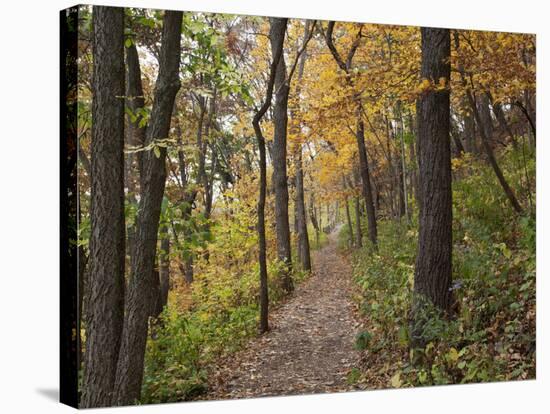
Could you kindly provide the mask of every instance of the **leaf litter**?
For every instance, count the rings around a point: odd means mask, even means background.
[[[336,231],[329,236],[329,242],[320,250],[313,253],[313,271],[311,276],[296,288],[292,295],[281,305],[270,312],[270,331],[251,340],[245,349],[222,359],[210,369],[208,393],[201,399],[220,399],[351,391],[359,388],[347,380],[349,372],[360,363],[360,354],[354,347],[355,338],[360,326],[352,300],[353,288],[351,277],[351,268],[346,257],[338,253],[336,245]]]

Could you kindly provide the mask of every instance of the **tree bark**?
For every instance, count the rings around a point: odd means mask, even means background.
[[[111,405],[123,325],[125,281],[124,277],[125,261],[124,180],[124,102],[121,98],[124,94],[124,8],[93,6],[93,60],[93,83],[91,165],[91,221],[89,290],[85,371],[83,381],[82,407],[102,407]]]
[[[272,60],[266,94],[266,98],[260,109],[254,116],[253,121],[253,125],[259,148],[260,162],[260,183],[258,205],[258,224],[257,224],[259,240],[260,289],[260,323],[259,330],[261,334],[269,330],[268,315],[269,304],[266,247],[265,216],[265,209],[267,186],[266,161],[266,149],[265,140],[260,126],[260,122],[271,104],[276,74],[278,65],[283,53],[283,46],[285,33],[288,19],[276,19],[274,18],[270,20],[270,33],[272,48]],[[276,43],[272,40],[276,38]]]
[[[311,261],[309,239],[307,227],[307,221],[305,204],[304,185],[304,179],[302,165],[302,147],[299,143],[295,156],[295,163],[296,175],[295,179],[296,191],[296,214],[297,222],[299,262],[302,270],[311,271]]]
[[[436,90],[432,88],[422,93],[417,101],[418,153],[422,202],[419,221],[419,237],[414,279],[414,291],[412,337],[411,346],[423,346],[424,339],[423,330],[426,322],[422,310],[426,300],[444,312],[450,311],[451,303],[452,257],[452,202],[451,179],[450,134],[450,89]],[[437,84],[444,77],[448,86],[450,79],[450,33],[448,29],[421,28],[422,52],[421,77]]]
[[[126,104],[133,116],[127,115],[128,127],[128,143],[135,147],[140,147],[144,145],[146,128],[140,125],[143,118],[139,111],[145,107],[145,102],[142,85],[140,64],[136,45],[133,41],[130,46],[126,48]],[[126,179],[128,191],[128,198],[131,203],[137,203],[137,190],[132,173],[133,158],[137,161],[138,175],[138,180],[141,186],[141,177],[143,166],[143,152],[133,153],[127,154],[127,166]],[[130,225],[127,230],[127,248],[131,264],[135,249],[135,225]]]
[[[287,81],[287,72],[283,53],[279,60],[274,81],[275,99],[273,110],[274,133],[272,157],[273,169],[272,181],[275,197],[275,213],[278,259],[286,265],[281,275],[282,288],[288,293],[293,290],[293,282],[291,276],[292,265],[291,258],[290,228],[289,224],[288,203],[289,199],[287,177],[287,135],[288,113],[288,101],[290,86]],[[271,50],[275,50],[285,34],[273,29],[270,33]],[[282,20],[273,18],[269,20],[272,26],[276,24],[275,20]]]
[[[164,192],[166,173],[165,163],[166,149],[162,146],[158,157],[151,151],[144,154],[143,184],[138,215],[136,221],[136,247],[132,268],[124,325],[124,330],[117,370],[117,378],[115,386],[116,397],[112,404],[119,405],[127,405],[139,400],[142,382],[144,358],[148,327],[148,321],[155,298],[154,287],[159,282],[155,280],[154,269],[161,205]],[[163,20],[163,29],[159,62],[159,71],[156,83],[152,111],[146,137],[146,145],[160,139],[168,137],[175,97],[180,87],[179,73],[180,61],[180,47],[182,12],[176,11],[166,11]]]
[[[363,197],[364,197],[367,216],[368,232],[368,236],[370,241],[375,248],[377,245],[377,227],[372,190],[370,179],[370,174],[365,144],[364,129],[364,124],[361,116],[361,112],[359,108],[357,123],[356,138],[358,147],[360,171],[361,175]]]
[[[354,243],[353,229],[350,212],[349,207],[349,202],[348,197],[346,194],[344,199],[345,205],[346,218],[348,227],[349,237],[349,248],[353,247]],[[346,191],[346,181],[345,176],[342,175],[342,178],[343,190]]]

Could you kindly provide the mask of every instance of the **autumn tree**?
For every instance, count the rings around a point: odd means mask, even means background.
[[[360,91],[355,91],[352,98],[355,103],[356,121],[355,132],[359,159],[359,163],[362,185],[362,190],[367,212],[368,228],[368,233],[369,239],[375,247],[377,243],[377,229],[369,165],[365,144],[365,130],[363,116],[363,105],[361,99]],[[333,34],[335,22],[331,21],[328,25],[325,36],[328,47],[340,69],[346,74],[346,79],[349,84],[353,86],[352,69],[353,59],[362,40],[362,25],[360,25],[354,40],[349,49],[345,59],[341,56],[333,42]]]
[[[458,62],[458,68],[462,85],[465,91],[465,94],[480,134],[481,138],[481,143],[490,164],[505,194],[514,210],[519,214],[523,211],[514,192],[508,183],[498,163],[491,145],[490,140],[493,134],[493,127],[489,104],[490,95],[486,92],[482,95],[479,105],[476,105],[476,100],[473,93],[471,84],[469,84],[466,72],[462,63]],[[455,31],[453,35],[455,47],[458,51],[460,45],[458,33]],[[470,73],[470,80],[472,75]]]
[[[451,307],[452,253],[452,201],[451,178],[450,129],[450,33],[448,29],[421,28],[422,39],[421,43],[422,57],[421,72],[422,82],[425,87],[417,101],[418,157],[420,180],[420,194],[422,201],[419,218],[419,228],[418,251],[415,267],[412,342],[412,346],[422,345],[423,341],[425,317],[423,313],[427,308],[425,302],[431,303],[444,312],[449,312]]]

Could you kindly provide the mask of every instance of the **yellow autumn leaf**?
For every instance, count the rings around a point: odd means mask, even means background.
[[[458,360],[459,356],[459,354],[457,350],[453,347],[452,346],[448,354],[448,357],[451,362],[455,362]]]
[[[391,379],[391,386],[395,388],[399,388],[402,386],[402,382],[400,376],[400,372],[397,372]]]

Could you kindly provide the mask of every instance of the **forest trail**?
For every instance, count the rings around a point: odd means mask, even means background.
[[[328,243],[320,250],[313,253],[313,274],[301,284],[287,301],[270,314],[270,332],[250,341],[247,347],[221,362],[213,374],[210,390],[203,398],[210,399],[242,398],[266,396],[348,391],[355,388],[346,381],[348,373],[360,357],[354,347],[354,341],[359,325],[355,318],[351,297],[351,268],[346,258],[337,252],[336,230],[329,237]]]

